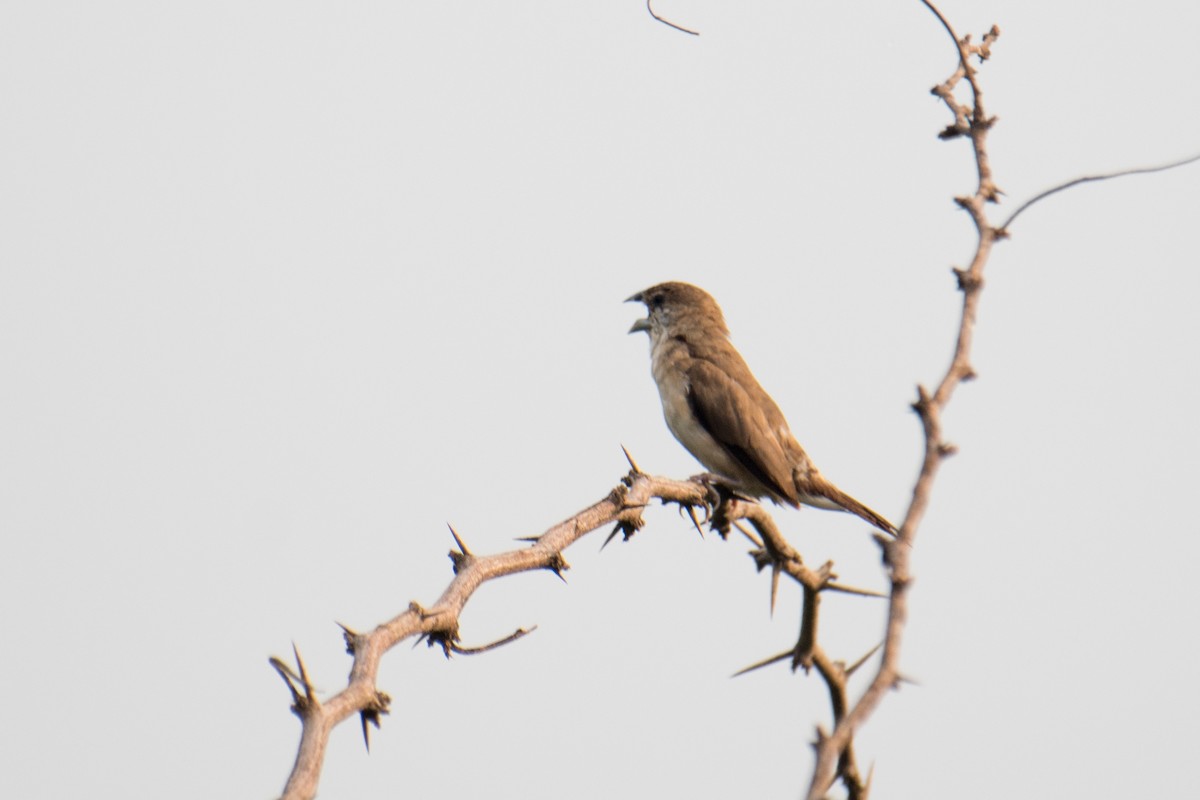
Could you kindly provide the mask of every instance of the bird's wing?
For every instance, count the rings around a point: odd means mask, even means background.
[[[779,500],[796,505],[799,500],[792,476],[792,466],[762,404],[736,380],[711,361],[695,357],[687,370],[689,404],[697,420],[715,441],[720,445],[764,487]]]

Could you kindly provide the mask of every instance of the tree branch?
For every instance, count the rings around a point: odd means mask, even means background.
[[[416,635],[442,647],[446,653],[476,654],[519,639],[528,632],[521,629],[495,643],[472,649],[459,644],[458,619],[475,590],[486,581],[520,572],[547,569],[558,574],[569,568],[561,552],[580,538],[606,525],[614,525],[609,541],[620,532],[627,539],[643,526],[642,510],[655,499],[686,508],[699,528],[693,509],[703,507],[706,522],[724,537],[735,526],[756,546],[751,554],[758,569],[772,567],[772,606],[778,577],[785,574],[801,585],[803,594],[800,632],[794,645],[786,652],[743,671],[790,659],[793,670],[816,668],[828,686],[835,725],[848,707],[847,678],[871,653],[849,669],[828,657],[818,643],[818,613],[821,593],[827,591],[866,596],[881,596],[872,591],[837,585],[831,562],[814,569],[807,566],[765,508],[703,478],[681,481],[644,475],[630,456],[631,470],[604,499],[532,539],[529,547],[488,556],[475,556],[452,526],[450,530],[457,549],[449,552],[455,576],[434,605],[426,610],[414,601],[405,612],[364,635],[342,625],[347,650],[355,657],[347,687],[323,703],[318,698],[297,650],[295,670],[276,657],[269,659],[293,696],[292,710],[301,720],[302,728],[297,757],[283,793],[285,800],[315,797],[330,731],[356,712],[360,717],[365,742],[369,748],[369,726],[379,727],[381,716],[388,713],[390,697],[375,687],[381,657],[400,642]],[[851,749],[844,748],[839,758],[839,770],[852,798],[865,797],[866,786],[861,782]]]
[[[928,0],[922,0],[953,40],[959,61],[950,78],[932,89],[953,115],[953,122],[938,134],[943,139],[968,138],[978,172],[975,193],[955,200],[969,214],[978,234],[975,252],[967,269],[953,269],[963,301],[953,356],[945,373],[932,393],[920,385],[913,406],[924,432],[924,453],[910,503],[894,541],[878,536],[890,582],[884,641],[849,667],[829,657],[817,640],[821,593],[828,591],[870,596],[878,593],[837,584],[832,562],[815,569],[807,566],[764,508],[705,480],[678,481],[644,474],[626,451],[632,470],[604,499],[530,540],[531,546],[488,556],[475,556],[451,527],[457,549],[450,552],[455,577],[428,610],[413,601],[404,612],[365,635],[343,627],[347,648],[354,658],[347,687],[321,703],[298,651],[294,648],[295,669],[274,656],[270,661],[288,688],[303,729],[296,759],[282,798],[314,798],[331,730],[353,714],[359,714],[364,734],[388,712],[391,697],[375,688],[381,657],[400,642],[415,635],[442,646],[446,653],[477,654],[523,637],[523,628],[496,642],[475,648],[461,646],[458,632],[461,612],[480,585],[500,576],[545,569],[560,576],[569,566],[561,553],[577,540],[606,525],[614,526],[605,543],[621,533],[627,539],[643,526],[642,511],[653,499],[682,506],[700,531],[695,507],[703,507],[706,522],[724,537],[735,527],[755,545],[751,554],[758,569],[771,568],[771,606],[773,610],[779,578],[785,574],[803,587],[800,631],[792,648],[748,667],[738,674],[790,659],[793,669],[816,670],[828,688],[834,728],[830,734],[818,728],[817,754],[807,798],[820,800],[839,777],[852,800],[864,800],[869,792],[869,774],[865,783],[855,763],[853,737],[889,691],[902,681],[899,665],[911,578],[910,558],[917,531],[925,515],[940,466],[955,449],[943,436],[941,415],[960,384],[975,377],[970,358],[984,269],[994,244],[1007,237],[1007,228],[1026,208],[1055,193],[1086,182],[1161,171],[1200,161],[1200,155],[1159,166],[1078,178],[1045,191],[1025,202],[998,228],[988,222],[987,207],[1002,195],[994,183],[987,150],[987,136],[995,120],[986,114],[974,59],[985,62],[1000,31],[994,26],[974,45],[969,36],[959,38],[944,15]],[[883,654],[872,681],[855,703],[849,703],[848,678],[881,648]],[[646,8],[655,19],[683,32],[698,35],[657,15],[649,0]],[[954,94],[964,80],[970,92],[970,102],[960,102]]]
[[[354,658],[347,687],[323,703],[317,699],[298,652],[294,653],[299,668],[294,671],[276,657],[270,661],[290,689],[293,700],[292,710],[301,719],[302,731],[296,760],[282,795],[286,800],[308,800],[315,797],[330,733],[335,726],[357,712],[361,717],[365,738],[368,722],[378,727],[380,714],[387,714],[390,698],[375,687],[381,657],[398,643],[414,636],[424,636],[456,652],[472,652],[458,646],[459,614],[481,584],[499,577],[534,570],[549,570],[559,574],[569,568],[561,552],[586,534],[611,523],[627,537],[642,526],[642,510],[654,499],[689,507],[709,505],[710,489],[699,483],[648,476],[635,469],[602,500],[544,532],[528,547],[488,556],[474,556],[451,528],[458,550],[450,552],[455,575],[438,600],[428,610],[413,602],[406,611],[364,635],[343,627],[347,648]],[[525,634],[518,631],[494,647]]]
[[[955,44],[959,64],[949,79],[932,90],[954,115],[954,122],[939,134],[944,139],[967,137],[971,143],[977,167],[977,186],[973,195],[955,200],[970,215],[978,234],[976,250],[967,270],[954,269],[963,303],[952,361],[933,394],[918,385],[918,398],[914,405],[924,432],[924,455],[912,499],[895,541],[879,540],[889,572],[891,587],[882,659],[873,680],[852,708],[838,719],[834,731],[826,737],[818,731],[817,758],[807,796],[809,800],[822,799],[838,775],[853,795],[861,782],[856,773],[849,773],[846,764],[855,732],[866,722],[886,693],[901,682],[899,666],[903,633],[907,618],[908,590],[911,584],[910,558],[916,533],[928,507],[936,475],[943,461],[955,451],[942,435],[941,414],[959,384],[974,377],[970,355],[985,266],[999,232],[987,221],[986,204],[996,202],[1000,193],[993,180],[987,152],[987,135],[995,120],[986,115],[981,87],[971,57],[983,61],[990,57],[990,48],[1000,34],[994,25],[977,45],[972,43],[969,36],[958,38],[949,22],[931,2],[921,1],[937,17]],[[954,91],[964,78],[972,93],[968,104],[957,101]]]

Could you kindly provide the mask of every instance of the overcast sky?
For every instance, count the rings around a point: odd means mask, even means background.
[[[935,138],[949,117],[927,90],[954,69],[951,42],[920,3],[657,2],[658,12],[703,34],[692,38],[653,21],[641,2],[8,2],[0,13],[0,675],[6,698],[0,742],[2,797],[273,797],[284,785],[300,729],[268,658],[298,648],[325,696],[343,687],[349,665],[335,621],[366,630],[418,601],[429,605],[450,579],[448,521],[477,553],[504,551],[604,496],[625,471],[623,443],[649,472],[683,478],[701,469],[667,433],[628,295],[664,278],[701,284],[721,301],[737,344],[818,465],[839,486],[894,520],[902,517],[921,456],[914,386],[936,383],[948,361],[960,302],[950,270],[971,256],[973,228],[951,198],[974,190],[968,145]],[[1173,172],[1081,187],[1027,211],[989,263],[973,362],[980,376],[956,395],[944,426],[961,453],[945,465],[914,554],[915,585],[902,666],[915,683],[888,698],[857,743],[879,797],[1158,797],[1192,784],[1200,724],[1198,681],[1199,280],[1200,164]],[[602,533],[568,550],[567,585],[547,573],[511,577],[481,588],[461,620],[466,645],[538,624],[537,633],[494,653],[445,661],[439,652],[403,644],[386,657],[378,685],[394,702],[366,755],[355,720],[334,731],[321,787],[322,798],[796,797],[808,780],[814,726],[830,721],[823,685],[780,666],[731,681],[733,671],[790,646],[798,627],[799,593],[787,587],[774,614],[742,542],[700,537],[674,510],[652,509],[635,540],[598,552]],[[995,127],[990,152],[1006,208],[1057,182],[1084,174],[1169,160],[1200,152],[1200,5],[1161,0],[1136,4],[962,0],[941,6],[960,32],[1004,31],[982,76]],[[844,582],[882,588],[877,551],[864,524],[849,515],[780,509],[776,518],[813,565],[832,558]],[[850,662],[880,639],[883,603],[835,596],[824,603],[823,644]]]

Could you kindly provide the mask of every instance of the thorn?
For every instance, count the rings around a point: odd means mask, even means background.
[[[778,662],[786,660],[793,655],[794,649],[789,650],[746,667],[734,673],[731,677],[737,677]]]
[[[735,520],[732,524],[752,543],[759,548],[763,548],[763,542],[740,520]]]
[[[605,539],[600,548],[600,552],[613,540],[622,527],[622,524],[618,522],[609,534]]]
[[[293,651],[297,666],[296,671],[277,657],[272,656],[268,661],[285,682],[293,699],[292,711],[303,719],[307,719],[314,709],[320,706],[315,696],[315,690],[308,676],[305,666],[296,646],[293,641]],[[303,696],[298,688],[297,684],[303,688]]]
[[[359,634],[344,624],[334,621],[343,631],[343,637],[346,644],[346,653],[353,655],[356,653],[356,648]]]
[[[949,457],[955,455],[958,451],[957,446],[951,443],[945,442],[938,443],[937,450],[938,454],[943,457]]]
[[[436,645],[440,646],[446,659],[449,660],[453,652],[452,647],[453,641],[457,639],[457,628],[448,631],[446,630],[432,631],[428,633],[426,639],[428,649]]]
[[[632,506],[621,512],[613,529],[602,544],[600,550],[605,548],[619,532],[624,533],[624,540],[628,541],[636,531],[643,527],[644,521],[640,515],[640,510],[645,506]],[[638,512],[630,518],[629,511]]]
[[[291,667],[276,656],[271,656],[268,661],[275,670],[286,680],[290,678],[299,682],[299,676],[295,674]]]
[[[822,587],[825,590],[834,591],[854,595],[879,598],[886,598],[890,595],[884,592],[859,588],[831,582]]]
[[[360,716],[365,748],[369,755],[370,751],[369,732],[368,724],[372,724],[378,731],[381,727],[381,715],[389,713],[390,698],[386,693],[376,691],[376,696],[371,704],[360,711]]]
[[[552,561],[547,564],[545,568],[551,571],[565,584],[567,582],[562,572],[571,568],[560,553],[554,553]]]
[[[693,506],[689,505],[681,505],[681,508],[685,510],[689,516],[694,526],[703,540],[704,534],[701,525],[696,516]]]
[[[803,669],[807,675],[814,664],[814,648],[811,643],[805,644],[803,636],[798,642],[792,653],[792,662],[791,667],[793,674],[798,669]]]
[[[285,682],[292,697],[292,703],[291,710],[303,719],[307,714],[308,707],[304,698],[297,689],[296,684],[301,682],[300,676],[287,664],[277,657],[273,656],[268,661]]]
[[[365,749],[369,755],[370,751],[369,732],[368,722],[374,724],[378,730],[379,726],[379,719],[369,711],[363,710],[360,714],[361,725]]]
[[[880,642],[865,654],[861,658],[845,669],[846,676],[850,676],[876,653],[882,648],[884,643]]]
[[[299,676],[305,688],[306,697],[311,701],[313,689],[312,685],[308,677],[307,671],[301,656],[299,653],[297,645],[293,641],[293,651],[299,672]]]
[[[772,561],[772,568],[771,584],[770,597],[770,616],[772,616],[776,605],[777,594],[781,572],[781,565],[776,561]]]
[[[391,700],[390,695],[376,690],[375,696],[369,706],[360,711],[365,747],[370,753],[368,723],[369,721],[378,731],[381,726],[381,715],[388,714]]]
[[[644,474],[626,447],[622,443],[621,448],[631,468],[631,471],[635,474],[640,475]]]
[[[467,556],[471,556],[472,554],[450,523],[446,523],[462,555]]]

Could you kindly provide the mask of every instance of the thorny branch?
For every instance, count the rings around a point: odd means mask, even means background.
[[[695,510],[702,509],[705,523],[725,537],[736,526],[756,547],[751,553],[758,568],[772,567],[772,607],[779,575],[786,574],[801,585],[804,595],[804,611],[796,646],[784,653],[742,672],[790,658],[793,669],[816,667],[828,685],[836,723],[848,706],[847,679],[871,653],[850,668],[830,658],[817,643],[817,613],[820,595],[824,590],[876,597],[878,593],[836,583],[831,562],[812,570],[781,532],[766,509],[701,479],[678,481],[645,475],[626,451],[631,471],[603,500],[531,539],[528,547],[489,556],[474,555],[456,530],[449,528],[457,549],[449,551],[455,577],[434,605],[426,609],[413,601],[405,612],[368,633],[359,633],[342,625],[348,652],[354,656],[348,686],[323,703],[318,699],[298,650],[294,650],[295,669],[276,657],[270,661],[288,688],[303,729],[297,757],[284,791],[284,799],[315,797],[330,731],[356,712],[360,718],[365,742],[369,748],[369,726],[379,727],[381,716],[388,713],[391,698],[377,689],[375,683],[382,655],[402,641],[415,636],[443,649],[444,653],[477,654],[513,641],[531,632],[520,629],[499,641],[472,649],[459,644],[458,619],[475,590],[486,581],[515,573],[544,569],[559,575],[569,567],[563,556],[564,549],[592,531],[613,524],[609,540],[620,533],[627,539],[643,526],[642,512],[654,499],[679,505],[700,529]],[[854,798],[866,797],[851,748],[845,748],[840,757],[840,770]]]
[[[413,636],[424,638],[449,652],[478,653],[522,637],[527,631],[519,630],[503,640],[474,649],[459,645],[459,615],[477,588],[487,581],[506,575],[535,570],[548,570],[560,576],[569,566],[562,554],[564,549],[593,530],[610,525],[628,538],[643,525],[642,510],[654,499],[687,507],[709,508],[710,488],[700,483],[652,477],[633,467],[627,477],[602,500],[544,532],[527,547],[484,557],[471,553],[458,533],[450,529],[457,549],[450,552],[455,577],[430,609],[413,602],[404,613],[364,634],[342,627],[348,651],[354,658],[347,687],[322,703],[317,697],[298,650],[294,654],[297,670],[275,657],[270,662],[288,686],[293,701],[292,710],[301,720],[302,728],[297,757],[282,796],[288,800],[315,797],[330,733],[336,725],[354,714],[360,715],[365,740],[369,724],[379,727],[380,716],[389,712],[390,698],[375,687],[381,657],[400,642]]]

